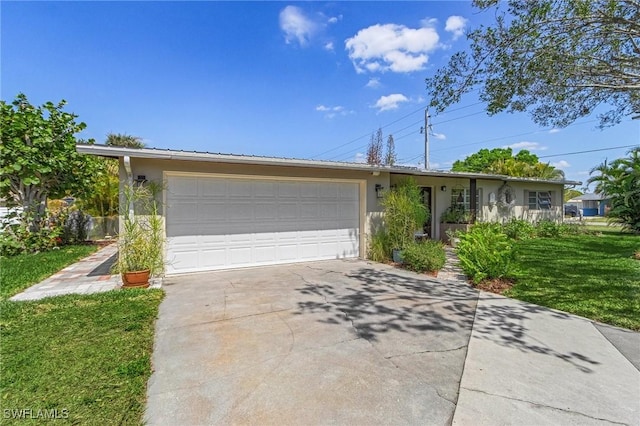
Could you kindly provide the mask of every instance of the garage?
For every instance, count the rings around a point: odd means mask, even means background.
[[[360,182],[356,180],[341,180],[262,177],[180,173],[166,172],[165,207],[167,245],[167,273],[171,274],[329,259],[358,257],[360,253]]]

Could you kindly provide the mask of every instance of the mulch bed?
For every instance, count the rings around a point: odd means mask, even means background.
[[[481,290],[498,294],[501,294],[513,287],[514,282],[508,279],[500,278],[497,279],[485,280],[474,286]]]
[[[96,245],[100,248],[102,248],[108,246],[108,245],[116,243],[118,241],[115,239],[102,239],[104,240],[99,240],[87,241],[86,244],[89,245]]]

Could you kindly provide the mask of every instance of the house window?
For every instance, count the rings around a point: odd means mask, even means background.
[[[534,210],[549,210],[552,206],[552,199],[550,191],[528,191],[528,205],[529,209]]]
[[[470,188],[453,188],[451,192],[451,207],[454,208],[463,209],[466,211],[470,211]],[[478,211],[480,211],[481,203],[480,189],[478,188],[476,192],[476,207]]]

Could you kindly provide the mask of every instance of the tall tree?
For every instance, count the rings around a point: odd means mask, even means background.
[[[0,121],[2,129],[0,151],[0,196],[6,198],[8,203],[23,207],[24,216],[33,230],[37,230],[45,213],[46,201],[49,196],[60,197],[69,193],[80,197],[85,194],[94,181],[98,164],[95,157],[79,154],[76,150],[76,135],[86,127],[85,123],[75,121],[76,115],[62,110],[66,103],[63,99],[56,106],[50,101],[39,107],[31,105],[24,94],[18,94],[11,104],[0,100]]]
[[[397,157],[395,149],[395,144],[394,140],[393,135],[389,135],[387,139],[386,153],[385,156],[384,164],[389,166],[393,166],[396,162],[397,161]]]
[[[513,158],[513,152],[511,148],[497,148],[489,150],[489,149],[484,148],[462,160],[458,160],[453,163],[452,171],[469,172],[474,172],[478,173],[485,172],[489,172],[491,165],[500,160],[507,160]],[[535,163],[539,160],[535,154],[530,154],[528,150],[523,150],[518,153],[519,159],[523,161],[527,160]],[[529,157],[531,155],[534,157]]]
[[[617,159],[609,163],[605,162],[592,169],[591,174],[596,174],[588,180],[588,184],[596,183],[595,192],[604,195],[611,200],[611,208],[608,215],[612,219],[621,223],[626,228],[640,234],[640,147],[629,150],[628,157]]]
[[[458,160],[453,164],[452,171],[464,172],[487,173],[498,174],[519,177],[528,177],[555,180],[560,180],[564,179],[564,172],[546,163],[539,162],[539,158],[534,154],[526,150],[521,150],[514,156],[511,148],[496,148],[491,150],[483,149],[467,157],[463,160]]]
[[[601,127],[616,124],[624,117],[640,111],[640,0],[507,0],[474,0],[474,5],[483,12],[492,10],[496,21],[492,26],[481,26],[467,34],[471,50],[455,53],[446,65],[426,80],[432,106],[439,112],[460,101],[462,95],[479,86],[481,100],[487,103],[487,112],[492,115],[502,111],[515,112],[528,111],[534,122],[544,126],[565,126],[597,109],[605,111],[599,117]]]
[[[367,163],[373,165],[379,165],[383,164],[383,134],[381,128],[376,131],[375,135],[372,133],[370,141],[367,151]]]
[[[130,135],[123,133],[108,133],[105,143],[106,145],[122,147],[135,148],[144,148],[145,145],[140,137]]]
[[[578,196],[583,195],[583,192],[579,190],[573,189],[566,189],[564,193],[564,201],[565,203],[574,198]]]

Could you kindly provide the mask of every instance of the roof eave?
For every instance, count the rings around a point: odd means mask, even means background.
[[[424,176],[497,180],[519,182],[528,182],[573,185],[580,185],[582,182],[568,181],[558,181],[535,179],[517,178],[509,176],[459,172],[425,170],[388,166],[318,160],[312,160],[285,158],[221,154],[141,148],[133,148],[86,144],[77,144],[78,153],[88,154],[110,158],[117,158],[127,156],[135,158],[142,158],[168,160],[197,161],[203,161],[224,163],[300,167],[311,167],[329,169],[362,171],[374,173],[386,172],[391,173]]]

